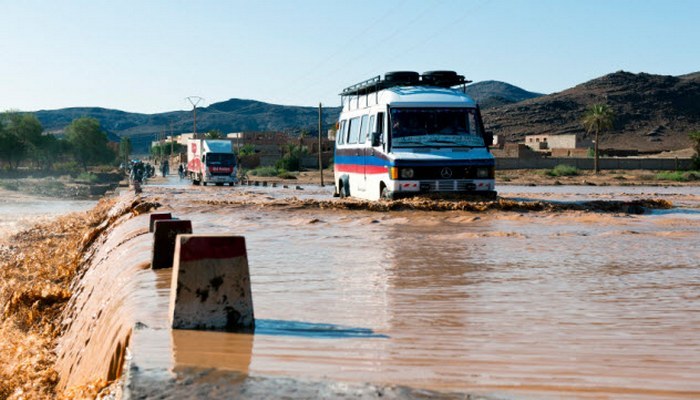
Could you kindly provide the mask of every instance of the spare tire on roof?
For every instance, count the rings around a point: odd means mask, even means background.
[[[405,86],[409,86],[418,85],[420,76],[419,73],[411,71],[395,71],[393,72],[387,72],[385,75],[385,81],[394,85]]]
[[[422,80],[424,84],[445,87],[450,87],[462,83],[464,77],[459,75],[454,71],[439,70],[441,71],[427,71],[422,74]]]

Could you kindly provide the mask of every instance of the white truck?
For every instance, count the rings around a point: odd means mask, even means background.
[[[237,168],[236,157],[233,151],[232,142],[228,140],[200,139],[189,139],[187,147],[187,175],[195,185],[213,183],[219,186],[226,184],[233,186],[237,181]]]

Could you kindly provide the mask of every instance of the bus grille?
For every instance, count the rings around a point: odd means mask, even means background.
[[[458,192],[467,191],[476,191],[476,185],[470,180],[420,180],[420,187],[421,191],[436,192],[449,192],[454,191]]]

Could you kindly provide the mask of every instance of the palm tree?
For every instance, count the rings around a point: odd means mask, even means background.
[[[614,112],[607,104],[593,104],[586,112],[582,122],[584,127],[589,134],[595,131],[594,154],[594,170],[595,174],[599,174],[599,133],[602,131],[607,131],[613,127],[614,117]]]

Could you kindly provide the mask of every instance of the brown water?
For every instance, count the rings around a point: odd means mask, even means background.
[[[77,200],[52,198],[33,196],[18,192],[0,189],[0,243],[6,240],[11,235],[29,227],[39,222],[47,222],[56,216],[73,212],[90,210],[98,201],[90,200]]]
[[[73,315],[62,346],[62,385],[70,386],[95,373],[99,353],[108,358],[121,351],[134,323],[145,332],[128,345],[140,367],[178,371],[185,367],[216,368],[263,376],[405,385],[442,391],[490,393],[515,398],[700,398],[700,245],[700,197],[693,188],[663,195],[683,203],[683,208],[637,216],[572,212],[553,213],[375,212],[302,209],[264,206],[210,206],[201,203],[202,193],[219,199],[232,193],[264,203],[269,198],[280,198],[280,192],[269,189],[176,188],[160,187],[145,190],[181,219],[192,219],[194,233],[233,233],[246,236],[257,322],[256,335],[170,331],[167,324],[170,272],[143,269],[151,254],[146,215],[121,222],[93,258],[94,270],[85,276],[76,308],[89,306]],[[579,193],[560,188],[561,194],[512,192],[511,196],[561,200],[567,197],[636,197],[636,192]],[[303,192],[304,196],[322,195],[327,188]],[[87,336],[92,331],[91,342],[78,344],[75,338]],[[78,353],[92,358],[75,363]]]

